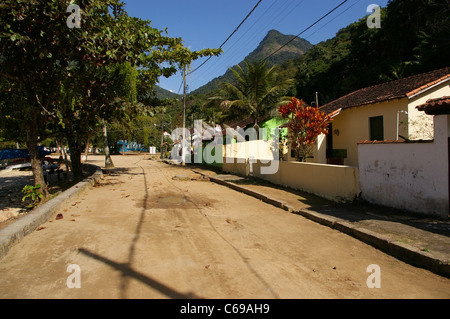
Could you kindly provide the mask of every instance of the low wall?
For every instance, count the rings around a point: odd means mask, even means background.
[[[353,200],[359,195],[358,174],[358,168],[354,167],[289,161],[272,161],[269,163],[258,160],[251,164],[247,159],[239,158],[224,158],[223,170],[228,173],[246,176],[251,175],[266,180],[275,184],[311,193],[331,200],[340,202]],[[260,172],[264,169],[275,172],[271,174],[264,174]]]
[[[249,169],[249,164],[248,159],[241,158],[225,157],[223,159],[223,163],[222,170],[227,173],[235,174],[241,176],[248,176],[250,172]]]
[[[401,142],[396,141],[388,142],[362,142],[358,144],[358,150],[361,196],[365,200],[375,204],[392,207],[420,214],[444,218],[448,218],[449,210],[449,156],[448,152],[450,117],[442,116],[435,117],[435,141],[421,142]]]
[[[388,144],[358,144],[361,195],[364,200],[372,203],[396,208],[420,214],[447,217],[449,209],[448,192],[448,174],[445,166],[440,167],[439,163],[445,155],[437,156],[435,143]]]

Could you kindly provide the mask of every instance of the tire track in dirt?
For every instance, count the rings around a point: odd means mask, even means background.
[[[213,209],[211,202],[215,201],[204,197],[201,202],[195,197],[189,193],[189,183],[196,183],[191,181],[175,181],[168,177],[163,170],[151,162],[151,167],[156,169],[165,178],[166,184],[172,189],[176,189],[175,194],[183,194],[182,197],[186,200],[181,206],[184,208],[176,208],[172,209],[172,216],[176,216],[182,222],[189,225],[182,229],[178,229],[178,232],[184,232],[184,236],[182,241],[184,245],[188,244],[190,246],[185,250],[195,252],[193,257],[195,262],[201,264],[205,264],[205,269],[210,269],[215,271],[209,271],[208,276],[212,276],[212,282],[220,282],[221,289],[225,290],[227,295],[231,295],[239,293],[235,287],[239,287],[239,283],[228,273],[226,267],[227,263],[241,264],[241,271],[243,276],[250,277],[254,284],[262,286],[262,290],[268,293],[267,297],[274,298],[279,298],[278,294],[269,285],[258,273],[253,267],[248,257],[243,254],[223,233],[219,231],[209,216]],[[228,251],[227,257],[231,251],[234,255],[233,261],[223,262],[223,250]],[[168,167],[164,170],[176,174],[179,170]],[[225,216],[221,216],[222,220],[227,223],[226,220]],[[194,210],[196,214],[190,214]]]

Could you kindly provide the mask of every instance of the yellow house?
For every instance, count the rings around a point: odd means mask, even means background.
[[[321,107],[320,110],[332,116],[328,135],[319,136],[313,158],[308,160],[308,162],[358,166],[358,150],[357,145],[358,141],[373,140],[393,141],[402,139],[415,140],[423,139],[428,140],[433,139],[433,117],[417,110],[416,106],[420,105],[431,99],[450,95],[450,67],[437,70],[361,89],[337,99]]]

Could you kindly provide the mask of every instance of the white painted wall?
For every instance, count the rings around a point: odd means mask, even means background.
[[[449,213],[448,166],[448,151],[449,123],[448,115],[440,115],[434,117],[435,138],[433,142],[421,143],[390,143],[368,144],[358,144],[359,178],[361,197],[369,202],[414,212],[447,218]]]
[[[416,106],[426,103],[427,99],[432,99],[450,95],[450,79],[446,79],[446,80],[419,93],[408,98],[408,110],[407,108],[408,116],[408,138],[412,140],[427,139],[433,139],[433,116],[425,114],[424,112],[417,110]]]
[[[278,155],[278,150],[276,150],[276,146],[273,141],[257,140],[250,140],[252,141],[234,143],[226,144],[224,147],[224,157],[231,158],[236,158],[247,159],[251,157],[255,159],[264,160],[274,160],[274,152],[277,157]]]

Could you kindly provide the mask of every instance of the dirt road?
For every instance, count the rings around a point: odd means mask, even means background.
[[[149,160],[142,156],[118,156],[113,158],[116,168],[106,175],[99,186],[91,188],[62,213],[64,218],[51,220],[11,249],[8,255],[0,261],[0,298],[426,298],[450,298],[450,280],[425,270],[413,267],[379,251],[349,236],[217,184],[202,180],[188,168],[176,167]],[[381,288],[368,288],[367,280],[371,273],[367,271],[368,265],[379,265],[378,277]],[[101,166],[102,157],[90,159]]]

